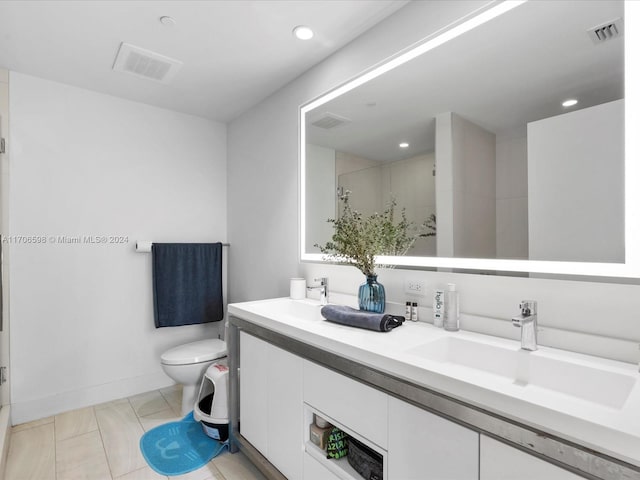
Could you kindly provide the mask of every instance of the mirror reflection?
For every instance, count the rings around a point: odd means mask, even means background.
[[[328,242],[333,230],[326,220],[340,215],[338,198],[348,192],[352,207],[365,214],[382,211],[392,197],[406,210],[407,217],[418,225],[435,217],[437,235],[418,239],[407,256],[429,256],[624,263],[624,46],[623,1],[531,1],[477,28],[308,112],[305,119],[306,139],[306,253],[318,253],[313,245]]]

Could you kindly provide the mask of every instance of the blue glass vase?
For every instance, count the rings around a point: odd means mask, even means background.
[[[377,275],[366,275],[366,282],[359,287],[358,295],[359,309],[364,311],[368,311],[378,313],[383,313],[385,309],[385,290],[383,285],[377,282]]]

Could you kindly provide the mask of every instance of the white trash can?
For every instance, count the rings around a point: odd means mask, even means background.
[[[229,370],[226,365],[215,363],[208,368],[205,373],[202,381],[197,399],[194,406],[194,420],[201,422],[204,431],[210,438],[225,442],[228,438],[229,425],[228,408],[228,378]]]

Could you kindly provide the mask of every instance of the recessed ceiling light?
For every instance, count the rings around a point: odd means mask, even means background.
[[[298,25],[300,26],[296,26],[293,30],[293,33],[295,37],[301,40],[307,40],[311,39],[314,35],[314,32],[310,29],[312,28],[302,25]]]
[[[566,99],[562,104],[563,107],[570,107],[575,105],[579,102],[575,99]]]
[[[160,17],[160,22],[165,26],[166,26],[170,27],[175,25],[176,23],[175,19],[169,16],[164,16]]]
[[[409,143],[405,142],[403,142],[399,144],[399,147],[402,148],[407,148],[409,147]]]

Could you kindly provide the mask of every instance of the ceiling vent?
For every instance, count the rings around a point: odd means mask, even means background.
[[[320,128],[327,129],[332,129],[352,122],[348,118],[342,117],[338,115],[326,112],[320,117],[311,123],[312,125]]]
[[[173,59],[157,53],[123,42],[120,47],[113,66],[114,71],[124,72],[165,84],[170,82],[182,66],[182,62]]]
[[[617,37],[622,36],[623,31],[623,23],[621,18],[617,19],[592,28],[588,30],[588,34],[595,43],[601,43],[606,41]]]

